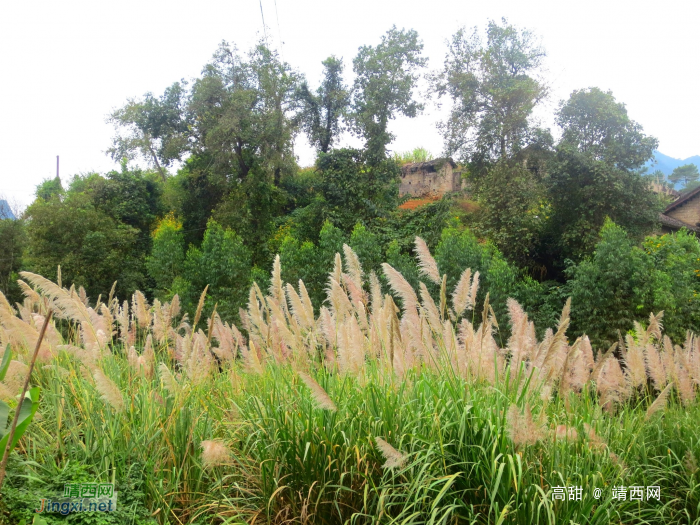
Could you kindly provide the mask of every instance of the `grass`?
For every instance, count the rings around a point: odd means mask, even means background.
[[[245,339],[219,320],[203,320],[199,331],[182,322],[166,331],[156,328],[162,307],[147,306],[148,323],[133,318],[102,347],[85,342],[86,323],[100,325],[87,306],[69,303],[79,295],[55,289],[30,275],[24,276],[62,312],[51,353],[32,378],[42,389],[40,412],[13,454],[1,507],[6,524],[30,519],[39,499],[73,481],[116,482],[119,493],[119,515],[47,515],[48,523],[212,524],[221,523],[569,524],[700,523],[700,492],[697,462],[700,457],[700,407],[696,400],[681,396],[682,378],[674,386],[666,408],[647,418],[647,410],[659,392],[651,383],[614,392],[619,401],[603,406],[600,400],[611,396],[598,385],[611,382],[590,370],[580,389],[563,387],[567,366],[577,363],[583,343],[557,339],[568,323],[566,311],[557,330],[515,360],[517,344],[524,348],[528,340],[516,328],[529,325],[511,304],[513,331],[507,349],[493,350],[494,319],[466,310],[461,338],[451,341],[460,317],[448,308],[446,290],[430,283],[439,303],[424,295],[412,313],[410,293],[395,280],[389,282],[404,305],[400,320],[387,296],[357,290],[362,271],[346,251],[345,269],[337,267],[332,276],[344,283],[329,290],[330,324],[309,320],[301,310],[309,306],[300,290],[301,301],[278,302],[282,284],[276,267],[269,297],[252,290]],[[652,320],[648,329],[639,328],[626,344],[628,356],[642,339],[682,361],[682,349],[665,348]],[[613,500],[614,486],[660,486],[660,501]],[[552,500],[554,487],[582,487],[580,501]],[[406,319],[423,327],[427,342],[418,356]],[[119,389],[112,391],[94,376],[99,369]],[[224,445],[223,454],[207,456],[207,442]],[[378,437],[394,449],[396,466],[389,468],[392,451],[378,447]],[[687,344],[690,370],[697,351],[693,338]],[[471,340],[468,326],[479,316],[483,321]],[[366,326],[361,326],[363,306],[351,303],[353,298],[367,303]],[[307,372],[322,389],[310,388],[299,372]],[[22,307],[40,311],[47,303],[29,301]],[[16,321],[11,342],[21,352]],[[137,363],[127,349],[133,345],[143,360]],[[420,262],[433,273],[429,253]],[[143,304],[133,304],[129,313],[144,312]],[[0,325],[9,327],[6,307]],[[489,350],[502,358],[487,360]],[[25,347],[31,343],[31,331],[27,330]],[[81,345],[83,354],[65,344]],[[559,366],[557,351],[566,359]]]
[[[427,162],[434,159],[432,153],[425,148],[421,147],[417,147],[412,150],[408,151],[394,153],[394,159],[400,164],[404,164],[422,162]]]

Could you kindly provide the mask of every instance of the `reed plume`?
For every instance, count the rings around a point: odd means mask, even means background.
[[[423,239],[417,236],[415,239],[415,247],[416,253],[419,263],[419,267],[421,274],[425,276],[435,284],[440,285],[442,281],[436,261],[430,253],[428,246]]]
[[[516,446],[533,445],[544,438],[545,435],[543,421],[537,421],[533,418],[529,404],[526,404],[522,413],[518,407],[514,404],[509,407],[507,418],[507,431],[513,442]]]
[[[171,395],[175,396],[179,394],[181,390],[181,388],[178,382],[171,372],[167,365],[163,361],[158,365],[159,375],[162,383],[164,387]]]
[[[382,466],[382,468],[387,469],[400,468],[406,462],[407,456],[400,452],[383,439],[379,437],[375,437],[375,441],[377,446],[385,460],[385,462]]]
[[[467,268],[462,273],[453,293],[452,298],[454,312],[456,317],[460,317],[466,310],[470,310],[474,307],[476,295],[478,289],[479,273],[477,270],[472,280],[471,273],[471,269]]]
[[[649,420],[654,414],[665,409],[667,402],[667,398],[670,391],[674,384],[670,383],[663,390],[659,395],[655,401],[650,405],[646,412],[645,420]]]
[[[118,386],[99,369],[95,369],[93,372],[93,376],[95,383],[95,387],[101,395],[101,399],[108,404],[117,412],[122,412],[124,409],[124,401],[122,393]]]
[[[382,263],[382,267],[385,275],[392,289],[402,300],[403,311],[414,310],[418,307],[418,299],[416,294],[412,287],[400,273],[387,263]]]
[[[361,264],[357,255],[347,244],[343,244],[343,250],[345,258],[345,262],[346,272],[354,284],[358,289],[362,289],[363,275]]]
[[[232,454],[231,450],[220,440],[203,440],[200,445],[202,449],[202,463],[205,468],[212,468],[220,466],[224,466],[230,463]]]
[[[325,390],[310,376],[303,372],[299,372],[298,374],[304,383],[311,391],[312,397],[314,401],[319,408],[333,412],[337,412],[337,407]]]

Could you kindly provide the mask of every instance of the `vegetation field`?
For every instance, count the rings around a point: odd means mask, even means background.
[[[466,268],[451,290],[422,239],[415,239],[422,279],[417,291],[390,264],[382,267],[392,293],[383,294],[376,274],[365,275],[353,250],[346,244],[327,280],[327,303],[316,310],[303,283],[283,283],[278,257],[275,261],[269,290],[251,287],[247,311],[241,313],[246,336],[216,315],[200,318],[206,290],[193,319],[181,314],[177,296],[170,303],[148,302],[139,291],[122,304],[111,294],[92,303],[81,290],[66,289],[34,273],[22,273],[25,301],[15,309],[1,297],[0,325],[14,357],[2,386],[10,403],[26,372],[28,359],[49,308],[56,314],[41,344],[32,383],[41,387],[40,409],[13,454],[1,496],[4,523],[30,522],[41,498],[50,497],[72,481],[114,482],[120,497],[117,513],[42,514],[47,523],[207,524],[212,523],[442,523],[515,524],[700,523],[700,427],[696,389],[700,379],[700,341],[691,335],[678,347],[662,334],[663,314],[653,315],[608,350],[594,356],[588,337],[568,340],[569,302],[556,325],[538,340],[533,323],[515,300],[507,301],[511,336],[500,344],[499,325],[487,298],[481,311],[473,311],[480,277]],[[634,497],[633,487],[644,487],[642,501]],[[647,487],[658,487],[658,497],[647,497]]]
[[[361,45],[352,61],[332,56],[323,61],[315,86],[263,40],[245,52],[223,41],[198,77],[173,83],[161,93],[130,99],[108,117],[116,131],[108,153],[121,168],[42,181],[30,206],[0,220],[0,450],[10,450],[6,467],[0,462],[0,521],[7,524],[143,525],[286,524],[311,525],[700,524],[700,409],[697,399],[700,375],[700,196],[696,166],[678,166],[668,179],[646,168],[659,144],[611,93],[592,86],[575,90],[552,111],[553,132],[536,117],[550,91],[544,68],[545,51],[535,33],[500,20],[452,34],[438,67],[429,71],[417,31],[393,26],[373,45]],[[396,118],[410,118],[444,103],[441,158],[420,147],[404,153],[392,151]],[[119,499],[116,512],[33,513],[43,502],[90,483],[115,484]],[[450,158],[461,177],[447,194],[424,170]],[[401,177],[409,172],[431,187],[412,201],[402,194]],[[317,153],[312,166],[301,167],[294,147],[302,133]],[[678,185],[684,200],[670,203]]]

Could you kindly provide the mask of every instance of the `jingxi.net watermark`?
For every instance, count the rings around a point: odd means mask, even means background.
[[[39,507],[35,509],[35,513],[57,513],[66,515],[77,512],[112,512],[116,510],[117,506],[117,493],[114,489],[114,484],[80,483],[70,483],[65,485],[63,495],[59,495],[53,498],[42,498]]]
[[[619,501],[641,501],[660,500],[661,496],[659,486],[614,486],[611,490],[611,499]],[[579,486],[553,486],[551,492],[552,500],[569,501],[581,501],[583,498],[583,488]],[[595,488],[592,494],[595,499],[600,499],[603,495],[603,490],[600,488]]]

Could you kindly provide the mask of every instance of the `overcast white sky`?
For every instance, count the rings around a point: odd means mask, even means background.
[[[700,1],[554,1],[492,0],[488,1],[278,0],[201,0],[197,2],[138,0],[105,1],[69,0],[40,2],[7,1],[2,5],[0,29],[0,193],[24,205],[30,204],[37,183],[55,175],[55,157],[60,154],[62,179],[85,171],[107,171],[116,165],[104,154],[114,130],[104,121],[107,114],[130,98],[150,91],[159,94],[174,81],[197,76],[221,40],[232,41],[245,51],[262,35],[261,2],[270,41],[281,48],[283,58],[316,82],[321,70],[321,61],[331,54],[343,57],[349,67],[359,45],[376,44],[390,25],[416,29],[424,42],[431,69],[442,65],[446,39],[461,26],[485,26],[488,19],[508,18],[510,22],[538,33],[548,54],[546,66],[553,95],[541,112],[546,120],[560,99],[567,97],[572,90],[593,86],[612,90],[617,99],[627,104],[629,115],[660,140],[660,151],[681,159],[700,153],[700,83],[698,23],[700,18]],[[439,154],[442,144],[434,125],[439,116],[431,106],[420,118],[395,120],[392,128],[398,137],[391,149],[404,150],[422,145]],[[296,150],[302,164],[310,164],[314,156],[301,137]]]

